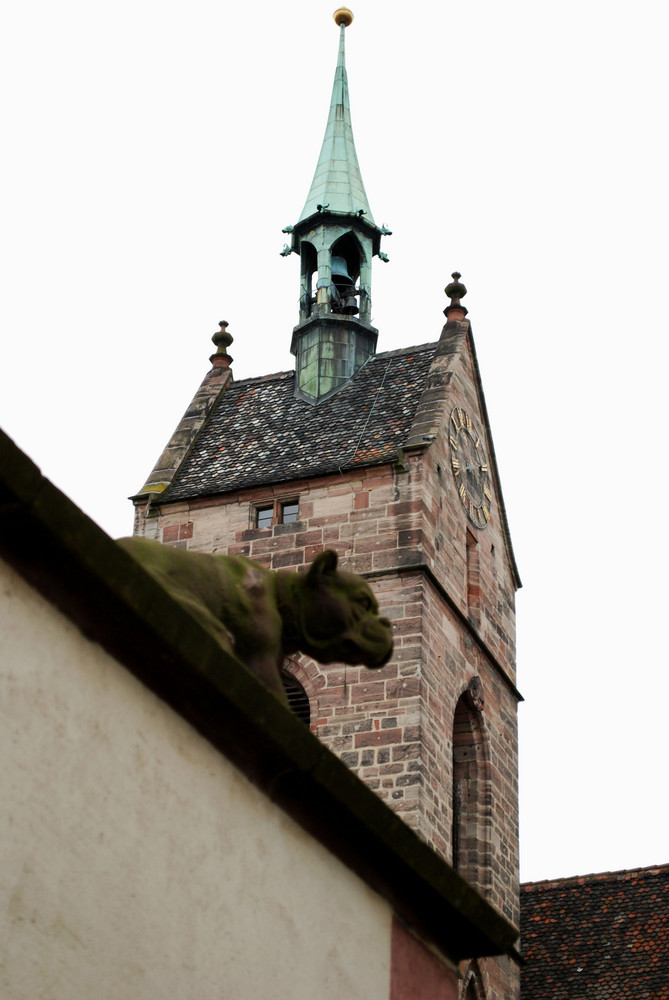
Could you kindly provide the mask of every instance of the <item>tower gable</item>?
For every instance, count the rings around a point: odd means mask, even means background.
[[[470,324],[464,317],[449,321],[444,325],[406,441],[406,453],[423,456],[424,521],[422,534],[425,560],[437,579],[504,664],[510,679],[515,683],[515,592],[521,585],[512,548],[501,485]],[[467,470],[478,461],[479,470]],[[466,481],[473,474],[473,483]]]

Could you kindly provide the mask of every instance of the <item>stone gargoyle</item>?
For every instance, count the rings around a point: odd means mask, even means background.
[[[366,582],[355,574],[337,569],[337,554],[329,549],[318,554],[307,572],[271,571],[245,557],[199,553],[173,547],[140,537],[121,538],[118,543],[216,638],[223,648],[237,657],[272,691],[285,701],[279,670],[285,656],[301,651],[322,663],[340,662],[377,669],[388,663],[393,647],[390,620],[379,616],[377,601]]]

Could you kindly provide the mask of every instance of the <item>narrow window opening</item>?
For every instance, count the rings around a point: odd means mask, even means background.
[[[466,589],[468,610],[471,617],[480,625],[480,615],[482,600],[482,592],[480,574],[480,561],[479,548],[477,540],[471,531],[467,528],[466,545]]]
[[[474,962],[468,970],[464,978],[462,996],[462,1000],[484,1000],[485,994],[483,988],[479,971]]]

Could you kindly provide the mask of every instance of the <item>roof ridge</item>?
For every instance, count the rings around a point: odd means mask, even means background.
[[[377,353],[371,356],[367,363],[372,362],[377,359],[387,358],[406,355],[424,351],[435,348],[438,341],[432,341],[410,347],[394,349],[387,351]],[[230,384],[229,388],[245,383],[256,382],[267,382],[272,380],[294,376],[295,372],[294,369],[290,369],[261,375],[249,376],[245,378],[236,379]]]
[[[273,380],[277,380],[294,376],[295,372],[292,368],[291,370],[280,371],[262,375],[249,376],[241,379],[234,379],[227,388],[229,388],[253,382],[267,382]]]
[[[422,344],[404,348],[400,348],[377,353],[371,358],[368,360],[373,360],[377,358],[385,358],[405,355],[414,354],[418,352],[436,348],[438,341],[427,342]]]
[[[622,869],[582,875],[577,875],[536,881],[524,882],[520,885],[521,890],[527,890],[542,886],[558,887],[566,883],[581,883],[619,877],[621,880],[630,875],[650,875],[656,873],[669,872],[669,863],[657,865],[652,865],[629,869]]]

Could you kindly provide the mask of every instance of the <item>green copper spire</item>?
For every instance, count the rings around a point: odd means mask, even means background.
[[[365,214],[366,220],[374,225],[358,162],[352,130],[347,76],[345,62],[345,28],[350,21],[348,17],[335,18],[340,26],[340,42],[328,120],[317,166],[308,196],[300,217],[300,222],[325,208],[334,213]]]
[[[351,125],[345,57],[345,28],[354,18],[349,9],[339,8],[333,16],[340,29],[340,45],[329,116],[318,164],[307,200],[298,222],[282,230],[292,238],[281,252],[284,257],[296,252],[301,260],[299,322],[293,330],[291,349],[296,358],[295,395],[316,405],[347,383],[375,352],[378,332],[372,325],[371,277],[373,256],[388,261],[387,255],[379,250],[381,238],[391,233],[387,228],[377,226],[372,217],[359,169]]]

